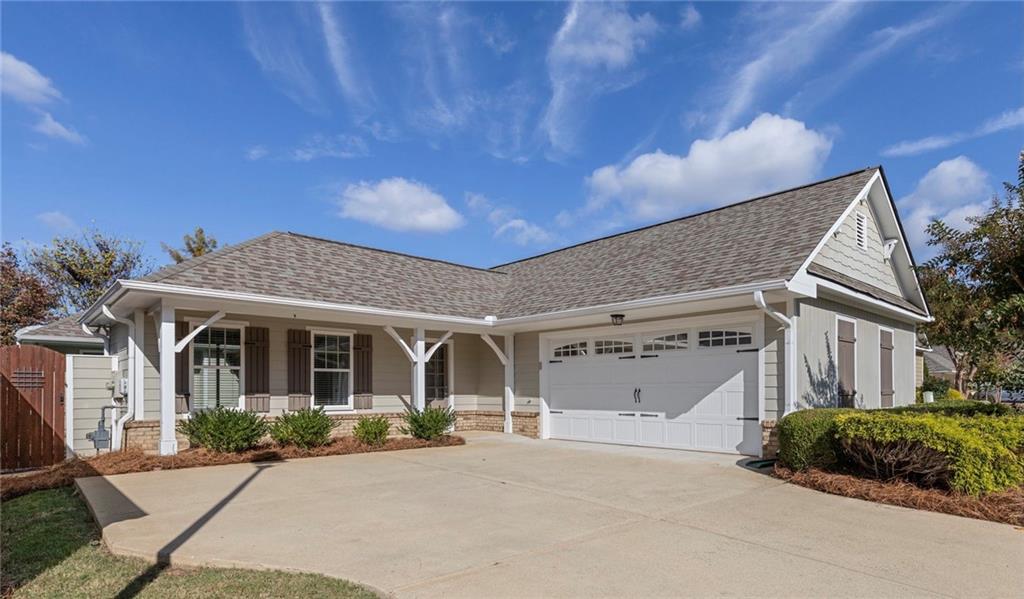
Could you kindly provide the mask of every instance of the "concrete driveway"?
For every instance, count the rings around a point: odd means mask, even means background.
[[[398,596],[801,596],[1018,596],[1024,589],[1024,533],[1014,527],[839,498],[792,486],[737,466],[733,458],[708,454],[530,440],[500,435],[470,434],[464,447],[319,458],[260,465],[238,465],[81,479],[78,483],[99,520],[111,551],[154,559],[161,554],[178,564],[243,566],[317,572],[356,581]]]

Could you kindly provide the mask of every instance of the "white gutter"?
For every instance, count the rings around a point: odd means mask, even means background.
[[[754,290],[753,295],[755,305],[771,318],[783,325],[784,331],[785,389],[785,415],[796,411],[796,383],[797,379],[796,356],[796,322],[795,318],[783,315],[768,306],[764,297],[763,290]]]
[[[120,449],[124,426],[134,415],[134,408],[136,387],[135,364],[136,357],[135,332],[135,325],[134,320],[118,317],[111,312],[107,305],[101,305],[102,314],[111,320],[124,324],[128,327],[128,345],[127,349],[128,359],[128,384],[129,396],[126,402],[126,410],[125,415],[115,421],[111,437],[111,451]]]

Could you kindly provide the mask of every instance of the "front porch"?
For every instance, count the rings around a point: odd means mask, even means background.
[[[115,433],[114,447],[139,448],[172,455],[184,446],[175,433],[176,421],[196,411],[220,407],[258,412],[269,418],[303,408],[322,408],[340,423],[334,434],[347,435],[363,414],[385,415],[396,430],[407,408],[452,407],[458,415],[456,429],[510,432],[536,437],[539,433],[537,398],[526,398],[517,411],[514,392],[514,336],[496,336],[469,328],[427,328],[438,324],[374,318],[331,318],[322,313],[257,310],[214,303],[175,305],[163,300],[152,306],[136,308],[124,317],[105,310],[111,320],[125,325],[125,334],[111,336],[111,351],[118,356],[126,388],[124,400],[131,415]]]

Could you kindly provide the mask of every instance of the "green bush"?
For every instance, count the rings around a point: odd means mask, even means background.
[[[229,409],[223,407],[194,413],[187,419],[179,421],[176,429],[189,439],[191,445],[206,448],[220,452],[240,452],[248,450],[256,446],[268,431],[267,422],[260,416],[251,412]]]
[[[835,420],[837,416],[854,411],[846,408],[821,408],[802,410],[784,416],[777,424],[779,439],[779,460],[782,465],[795,470],[802,470],[813,467],[827,469],[837,466],[841,461],[841,453],[836,437]]]
[[[901,478],[927,486],[939,486],[974,495],[1003,490],[1024,484],[1024,462],[1020,450],[1024,443],[1024,419],[979,415],[968,418],[930,413],[867,411],[837,415],[835,419],[835,428],[844,456],[873,476],[883,479]]]
[[[402,434],[408,434],[419,439],[434,440],[446,434],[454,426],[456,419],[456,413],[451,408],[436,408],[428,407],[421,411],[415,408],[408,409],[403,417],[406,424],[399,429]]]
[[[274,441],[281,445],[294,445],[304,449],[326,445],[330,440],[330,432],[339,425],[321,408],[311,409],[305,408],[296,411],[284,414],[277,419],[270,427],[270,434]]]
[[[387,417],[383,416],[361,416],[353,430],[353,434],[357,440],[364,444],[372,446],[382,446],[387,440],[390,429],[390,423]]]
[[[1014,410],[1006,404],[977,401],[953,400],[944,400],[931,403],[916,404],[887,409],[888,413],[934,413],[949,416],[968,416],[983,415],[1000,416],[1013,414]]]
[[[951,387],[951,383],[945,379],[929,376],[931,375],[926,375],[923,380],[921,387],[922,392],[932,392],[935,400],[943,400],[947,398],[947,395]]]

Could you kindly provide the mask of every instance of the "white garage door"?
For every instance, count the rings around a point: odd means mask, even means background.
[[[550,437],[565,439],[758,455],[761,444],[759,417],[756,337],[753,324],[681,328],[632,334],[579,337],[550,341],[546,359]]]

